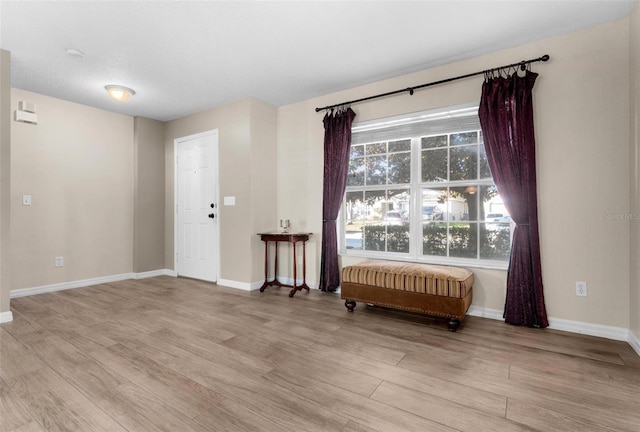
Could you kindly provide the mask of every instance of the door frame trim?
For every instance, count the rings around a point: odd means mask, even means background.
[[[217,282],[220,278],[221,269],[220,264],[220,237],[221,215],[220,194],[219,187],[220,183],[219,162],[219,129],[214,129],[174,139],[174,152],[173,168],[174,172],[173,199],[173,217],[174,221],[173,228],[174,234],[173,257],[173,267],[175,270],[176,276],[180,276],[178,265],[178,217],[177,213],[178,205],[178,145],[183,142],[207,136],[215,136],[215,142],[214,151],[215,159],[215,176],[216,186],[214,191],[215,197],[215,201],[218,207],[217,212],[218,220],[216,226],[216,241],[214,245],[214,251],[216,255],[216,280],[211,282]]]

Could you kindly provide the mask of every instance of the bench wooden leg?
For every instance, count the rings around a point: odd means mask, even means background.
[[[352,300],[345,300],[345,306],[348,310],[349,312],[353,312],[356,306],[356,302]]]
[[[460,320],[454,319],[450,319],[448,325],[448,327],[449,331],[454,332],[456,332],[457,329],[460,325]]]

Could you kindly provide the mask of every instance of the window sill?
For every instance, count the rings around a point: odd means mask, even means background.
[[[473,260],[449,258],[439,259],[435,257],[414,257],[406,254],[386,253],[381,253],[361,251],[355,252],[352,250],[346,250],[342,249],[339,253],[341,257],[352,258],[361,258],[419,263],[448,266],[453,266],[471,268],[479,268],[481,269],[507,271],[508,267],[508,262],[485,260]]]

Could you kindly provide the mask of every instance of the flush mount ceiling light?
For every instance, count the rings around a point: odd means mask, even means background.
[[[67,55],[71,56],[72,57],[76,57],[80,58],[84,57],[84,53],[81,51],[77,49],[73,48],[70,48],[65,51]]]
[[[115,100],[121,102],[127,101],[131,96],[135,95],[135,91],[129,88],[123,86],[115,85],[106,85],[105,88],[109,95]]]

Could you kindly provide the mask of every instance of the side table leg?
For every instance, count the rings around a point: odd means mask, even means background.
[[[298,286],[298,290],[307,289],[305,290],[309,291],[309,287],[306,283],[306,243],[307,242],[303,241],[303,264],[302,268],[303,274],[303,278],[302,285]]]
[[[260,287],[260,292],[264,292],[265,288],[269,285],[268,282],[268,243],[269,242],[265,241],[265,266],[264,264],[265,272],[265,279],[263,284],[261,288]]]
[[[294,240],[293,245],[293,281],[292,285],[293,287],[289,294],[289,297],[293,297],[296,292],[299,288],[296,286],[297,280],[296,269],[297,271],[296,254],[296,243]]]
[[[309,288],[306,283],[306,243],[307,242],[303,241],[303,283],[301,287],[304,288],[309,292]]]
[[[279,281],[278,280],[278,275],[277,277],[278,271],[278,241],[275,241],[275,251],[274,270],[274,278],[272,284],[278,285],[279,286],[281,285]]]

